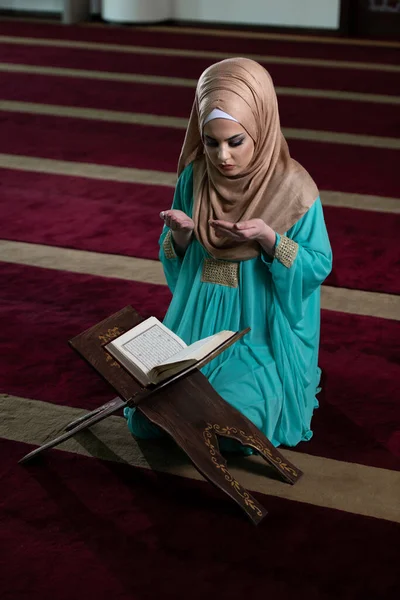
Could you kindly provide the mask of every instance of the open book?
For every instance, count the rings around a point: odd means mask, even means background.
[[[150,317],[107,344],[105,348],[119,363],[143,385],[156,384],[197,364],[224,344],[223,350],[230,344],[225,344],[230,340],[235,341],[238,335],[231,331],[222,331],[187,346],[183,340],[164,325],[156,317]]]

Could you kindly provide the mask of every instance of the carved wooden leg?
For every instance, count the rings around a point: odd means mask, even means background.
[[[226,459],[221,455],[215,430],[208,423],[203,432],[203,440],[209,455],[209,461],[207,465],[202,460],[200,468],[196,463],[194,458],[190,456],[190,452],[186,451],[188,455],[203,475],[205,477],[229,495],[246,513],[253,522],[257,524],[268,514],[264,507],[245,489],[239,483],[228,470]]]
[[[177,428],[174,414],[166,407],[163,398],[163,410],[159,411],[156,403],[152,402],[153,397],[148,397],[139,407],[143,414],[171,436],[188,457],[203,476],[221,490],[227,494],[242,508],[253,523],[258,524],[268,513],[246,489],[244,489],[228,470],[226,459],[220,454],[216,433],[211,425],[204,422],[201,427],[195,426],[188,421],[183,421]]]
[[[285,458],[261,432],[256,426],[242,415],[239,416],[244,419],[239,427],[238,424],[238,418],[235,419],[235,425],[224,425],[216,423],[210,425],[215,433],[223,437],[237,440],[241,444],[252,448],[259,452],[262,457],[275,469],[277,470],[283,479],[289,483],[294,484],[301,477],[302,472]]]
[[[267,513],[234,478],[227,469],[226,461],[219,451],[217,435],[235,439],[241,443],[257,450],[285,481],[292,484],[296,482],[302,473],[284,457],[258,429],[255,425],[221,398],[203,375],[197,371],[182,379],[176,381],[162,389],[154,391],[137,404],[138,409],[152,422],[168,433],[188,456],[202,475],[227,494],[244,510],[255,524]]]
[[[202,410],[207,412],[209,422],[217,434],[229,438],[235,439],[244,445],[252,447],[260,453],[263,457],[280,475],[287,482],[293,484],[301,477],[302,472],[285,458],[273,445],[270,441],[252,422],[236,409],[223,400],[208,381],[201,373],[197,372],[188,378],[186,386],[191,386],[192,402],[200,401]]]

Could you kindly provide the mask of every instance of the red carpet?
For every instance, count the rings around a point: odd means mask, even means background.
[[[133,83],[114,81],[111,87],[108,81],[90,80],[90,85],[82,88],[82,80],[79,78],[0,72],[0,80],[2,92],[2,99],[6,100],[55,104],[131,112],[145,112],[158,115],[179,117],[187,119],[193,102],[194,87],[168,86],[168,94],[165,94],[166,87],[162,85]],[[309,128],[328,129],[328,125],[336,131],[383,136],[396,136],[396,125],[399,121],[397,105],[386,104],[383,110],[376,110],[376,104],[369,102],[351,102],[298,96],[294,104],[292,96],[280,95],[279,100],[282,125],[286,127],[303,127],[306,122]],[[164,94],[162,103],[157,102],[157,94]],[[394,81],[389,86],[394,89]],[[297,67],[291,67],[295,72]],[[372,111],[374,118],[370,119]]]
[[[1,313],[2,326],[7,329],[7,353],[1,374],[1,389],[10,393],[55,403],[91,409],[108,400],[112,391],[67,345],[68,340],[126,305],[132,304],[144,317],[154,315],[161,319],[169,303],[171,295],[167,287],[56,271],[1,263],[1,280],[6,288],[1,303]],[[21,367],[19,357],[23,357],[23,377],[18,377]],[[11,335],[17,325],[20,334],[16,337]],[[23,352],[29,342],[29,353]]]
[[[398,571],[399,524],[395,522],[396,490],[384,489],[370,496],[380,518],[362,517],[366,486],[362,473],[381,474],[396,483],[400,465],[399,407],[398,402],[400,322],[327,310],[322,312],[320,361],[323,372],[323,389],[313,422],[314,438],[296,449],[299,459],[320,464],[320,472],[305,474],[307,498],[302,502],[257,494],[271,514],[258,528],[251,527],[236,508],[209,485],[115,462],[52,450],[36,463],[22,468],[16,461],[34,446],[34,427],[27,414],[23,437],[18,437],[16,417],[5,415],[7,439],[0,439],[0,520],[0,600],[64,600],[89,596],[131,600],[278,597],[284,600],[393,600],[400,595]],[[113,392],[66,344],[70,338],[129,303],[145,316],[163,316],[171,298],[167,287],[0,262],[2,292],[0,300],[1,345],[0,396],[13,395],[46,403],[46,410],[95,408],[113,397]],[[156,259],[160,223],[158,212],[170,204],[173,188],[30,172],[22,170],[0,169],[0,239],[137,257]],[[0,43],[1,62],[194,79],[213,59],[138,55],[101,49],[103,43],[265,55],[399,65],[399,48],[290,40],[215,35],[179,34],[128,27],[73,26],[0,20],[0,35],[97,42],[99,51]],[[0,153],[174,173],[184,130],[164,127],[119,124],[107,121],[37,115],[1,110]],[[0,101],[19,101],[187,118],[195,90],[187,87],[151,85],[8,72],[0,72]],[[397,274],[399,215],[326,206],[325,214],[334,252],[334,270],[326,283],[335,287],[398,294],[400,279]],[[305,140],[289,140],[291,152],[313,175],[321,190],[399,198],[398,149]],[[283,127],[394,138],[398,136],[398,107],[393,104],[280,95]],[[398,73],[375,69],[266,64],[278,86],[399,96]],[[332,464],[346,472],[322,507],[314,481],[328,481]],[[335,508],[336,493],[345,497],[350,489],[351,503],[342,510]]]
[[[1,59],[4,62],[88,70],[144,74],[159,76],[178,77],[196,80],[205,68],[217,60],[210,58],[182,57],[135,54],[128,54],[95,50],[55,48],[36,46],[21,46],[0,43]],[[355,69],[339,69],[314,66],[303,66],[300,70],[298,65],[276,64],[265,59],[262,63],[269,71],[276,86],[323,89],[328,90],[343,90],[361,93],[376,93],[394,95],[399,94],[400,86],[395,72],[378,71],[373,73],[374,92],[371,89],[371,83],[368,69],[365,77],[354,76],[359,72]],[[315,55],[315,50],[307,56],[311,59],[319,59],[323,57]],[[295,51],[290,57],[298,59],[299,55]],[[154,46],[158,47],[159,43],[154,39]],[[131,39],[130,44],[140,45]],[[243,50],[247,55],[250,51],[247,48]],[[190,50],[197,47],[189,44]],[[260,50],[263,55],[268,53],[264,50]]]
[[[23,154],[59,160],[67,160],[145,169],[153,169],[170,172],[176,172],[176,158],[179,154],[185,130],[139,125],[134,125],[87,120],[3,112],[2,137],[0,141],[0,153]],[[398,179],[395,167],[398,150],[341,144],[332,144],[303,140],[290,140],[291,155],[297,159],[312,173],[321,190],[333,190],[396,197],[398,190]],[[153,157],[157,148],[157,164]]]
[[[71,106],[131,112],[145,112],[162,116],[174,116],[187,119],[191,109],[194,90],[190,87],[168,87],[168,93],[161,104],[157,102],[158,94],[165,94],[165,85],[154,85],[116,82],[110,87],[109,82],[90,80],[90,85],[82,90],[82,80],[55,76],[50,77],[28,74],[0,73],[0,83],[2,90],[2,99],[23,102],[33,102]],[[398,105],[386,104],[384,110],[374,111],[374,120],[370,118],[374,104],[369,102],[350,102],[325,98],[297,97],[294,104],[292,96],[280,95],[279,100],[281,123],[284,128],[303,128],[306,122],[308,129],[325,130],[329,122],[329,130],[345,133],[391,137],[396,137],[396,125],[400,125]],[[133,65],[134,71],[138,73],[137,62],[130,62],[131,70]],[[31,61],[37,61],[36,54],[31,55]],[[26,86],[26,81],[32,81],[32,85]],[[393,81],[388,84],[393,90]],[[295,82],[288,82],[292,87]],[[19,81],[24,83],[18,86]],[[296,67],[290,67],[296,71]]]
[[[282,598],[292,598],[294,589],[298,598],[384,599],[394,600],[399,590],[397,577],[398,549],[395,543],[400,527],[396,524],[271,497],[261,498],[275,517],[266,520],[256,529],[238,516],[236,507],[225,502],[208,484],[157,475],[150,472],[58,452],[49,453],[39,464],[24,468],[15,463],[30,448],[22,444],[5,442],[0,445],[1,455],[7,454],[1,469],[2,502],[12,506],[1,546],[9,566],[0,575],[0,588],[13,590],[13,598],[23,598],[27,589],[31,600],[66,600],[93,594],[102,599],[109,597],[133,600],[160,598],[179,599],[202,599],[206,596],[237,599],[260,593],[273,594]],[[17,518],[23,510],[24,520]],[[26,505],[26,495],[31,501]]]

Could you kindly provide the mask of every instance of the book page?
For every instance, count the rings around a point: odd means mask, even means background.
[[[121,349],[127,357],[143,366],[146,373],[157,365],[164,362],[172,357],[182,350],[182,345],[159,326],[159,325],[155,324],[149,328],[122,344]]]
[[[150,317],[107,344],[106,348],[116,360],[120,362],[134,377],[138,378],[142,384],[146,384],[149,371],[158,363],[168,359],[181,350],[186,347],[186,343],[169,329],[155,317]]]
[[[176,354],[160,363],[160,369],[156,370],[161,370],[164,365],[170,365],[181,361],[193,359],[194,360],[199,360],[232,336],[235,333],[231,331],[223,331],[198,341],[183,349],[182,349]]]

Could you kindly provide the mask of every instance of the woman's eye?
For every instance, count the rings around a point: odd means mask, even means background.
[[[242,139],[237,141],[231,142],[229,143],[230,147],[235,147],[240,146],[243,142],[244,140]]]
[[[215,148],[219,147],[219,143],[217,141],[213,140],[205,139],[204,142],[206,146]],[[243,144],[244,140],[243,137],[242,139],[229,142],[228,143],[229,147],[235,148]]]

